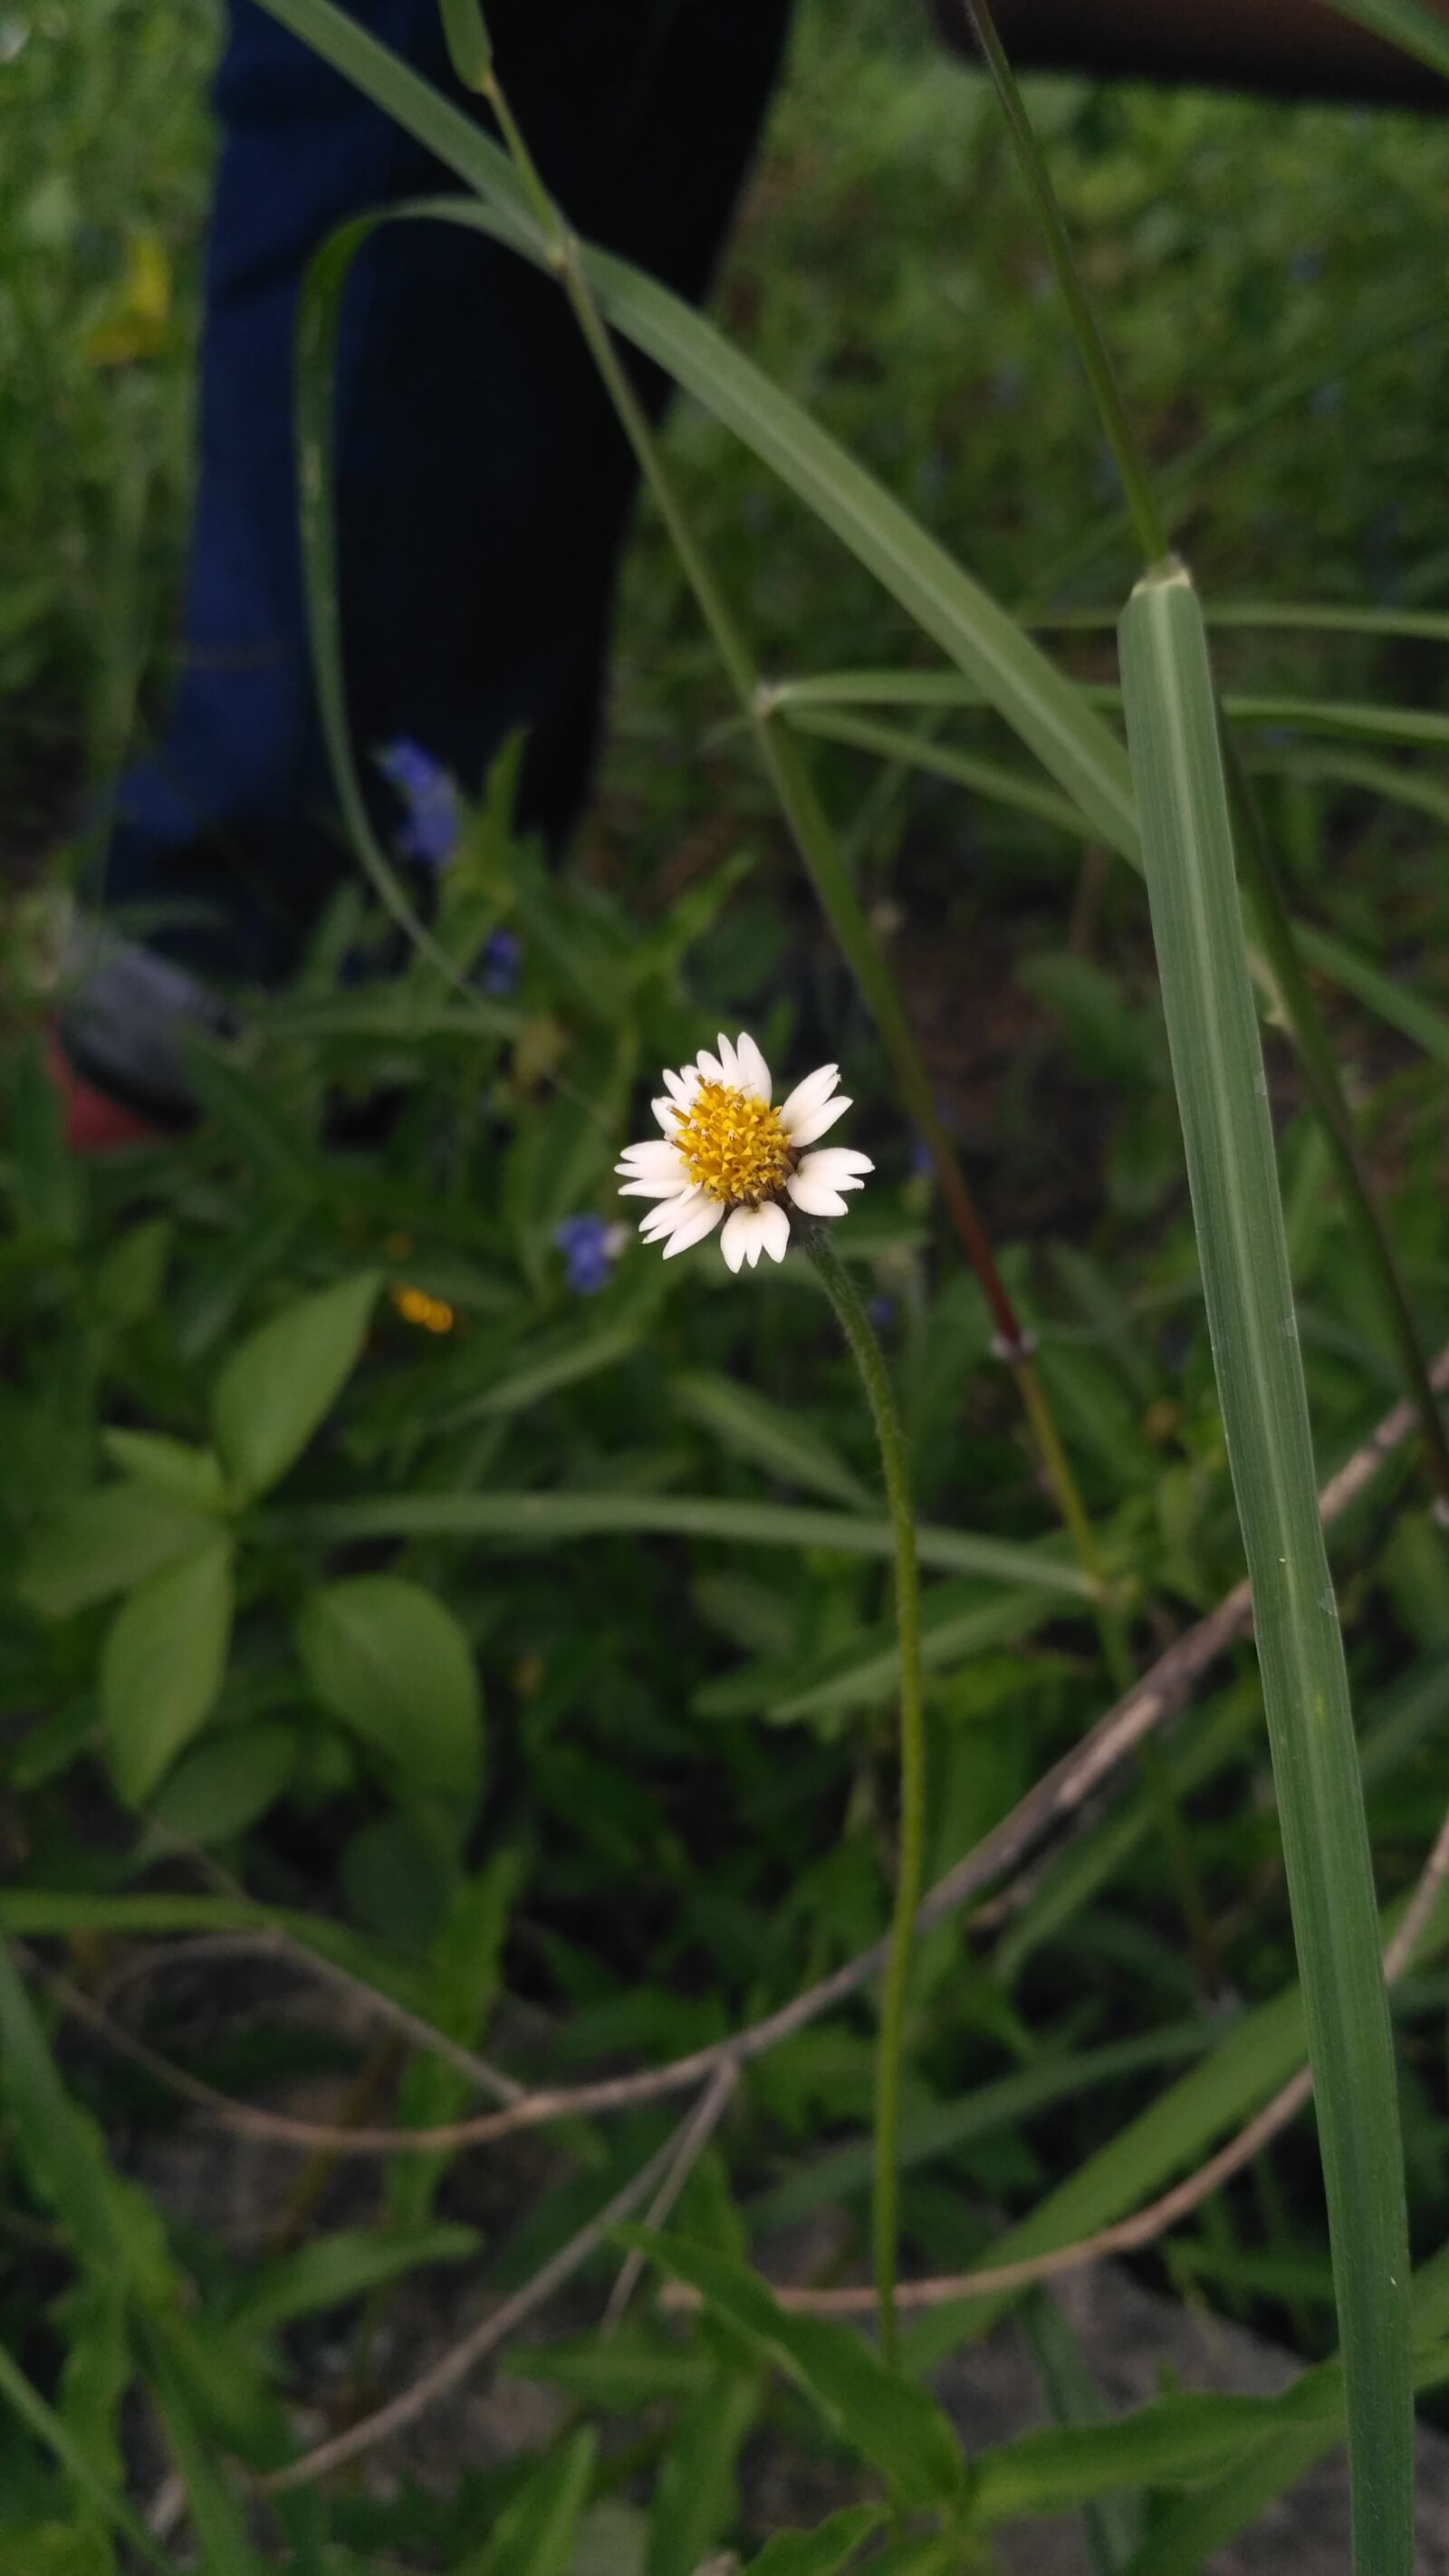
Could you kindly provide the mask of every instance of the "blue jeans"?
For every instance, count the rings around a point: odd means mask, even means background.
[[[473,787],[507,733],[527,729],[518,819],[558,842],[576,814],[589,782],[614,573],[635,482],[628,454],[555,284],[482,237],[442,224],[386,227],[360,252],[345,297],[336,392],[340,605],[354,739],[364,768],[385,741],[410,735]],[[105,906],[175,908],[177,920],[146,935],[168,954],[230,978],[283,978],[321,904],[350,863],[334,817],[304,628],[292,431],[294,321],[305,261],[336,225],[365,209],[457,186],[426,152],[250,0],[235,0],[215,97],[223,134],[206,281],[197,498],[180,683],[160,746],[122,781],[104,875]],[[696,299],[705,291],[778,65],[790,0],[493,0],[487,11],[502,81],[548,182],[575,225]],[[462,104],[442,47],[437,0],[350,0],[367,28]],[[641,364],[637,380],[656,413],[666,388]]]

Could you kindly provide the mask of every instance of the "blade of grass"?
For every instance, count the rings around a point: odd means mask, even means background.
[[[903,769],[924,772],[966,787],[989,801],[1023,811],[1077,839],[1096,837],[1080,808],[1048,787],[1002,765],[897,727],[860,717],[805,709],[790,718],[797,730],[899,762]]]
[[[1354,21],[1449,79],[1449,27],[1426,0],[1329,0],[1336,13]]]
[[[1119,743],[1067,679],[1004,611],[846,451],[688,305],[617,257],[585,246],[580,253],[582,271],[605,317],[769,465],[978,685],[1112,846],[1130,854],[1137,844],[1127,765]],[[558,268],[557,255],[503,150],[329,0],[263,0],[269,11],[378,103],[477,193],[466,218],[542,268]],[[456,199],[423,200],[408,211],[458,221],[463,211]]]
[[[1251,993],[1212,681],[1201,617],[1187,574],[1171,565],[1143,578],[1124,613],[1120,634],[1129,744],[1142,815],[1149,893],[1229,1459],[1254,1594],[1256,1629],[1314,2079],[1345,2367],[1356,2567],[1375,2576],[1408,2576],[1412,2565],[1412,2447],[1405,2207],[1392,2048],[1344,1659],[1315,1494],[1312,1450],[1258,1033]]]

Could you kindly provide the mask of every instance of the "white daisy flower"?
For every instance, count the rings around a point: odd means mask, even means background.
[[[808,1151],[853,1104],[838,1093],[839,1067],[827,1064],[802,1080],[777,1109],[771,1106],[772,1075],[755,1041],[743,1032],[733,1044],[721,1033],[716,1054],[706,1050],[681,1071],[664,1071],[665,1094],[652,1103],[662,1137],[629,1146],[615,1170],[624,1176],[620,1194],[654,1201],[640,1223],[640,1233],[671,1258],[722,1226],[721,1251],[732,1272],[757,1263],[762,1251],[782,1261],[789,1241],[791,1207],[807,1217],[839,1217],[847,1212],[846,1192],[859,1189],[874,1166],[864,1154],[844,1147]]]

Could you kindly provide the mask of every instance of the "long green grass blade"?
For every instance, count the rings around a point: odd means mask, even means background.
[[[582,1488],[569,1491],[514,1491],[473,1494],[417,1493],[301,1508],[269,1517],[268,1526],[288,1535],[332,1543],[363,1538],[444,1537],[500,1541],[514,1547],[545,1546],[583,1535],[649,1533],[791,1548],[817,1547],[887,1559],[893,1544],[890,1522],[877,1516],[696,1496]],[[1093,1588],[1078,1566],[1055,1550],[926,1526],[917,1532],[920,1561],[938,1570],[982,1575],[1083,1601]]]
[[[1326,933],[1300,925],[1297,940],[1306,961],[1412,1041],[1437,1062],[1449,1067],[1449,1014],[1440,1011],[1344,943]]]
[[[1119,743],[1066,678],[1016,623],[847,452],[688,305],[617,257],[588,247],[582,254],[585,276],[609,322],[656,362],[771,467],[971,678],[1111,846],[1129,855],[1137,845],[1127,761]],[[471,223],[540,266],[549,266],[549,247],[506,157],[491,139],[328,0],[264,0],[264,5],[426,145],[478,195],[471,207],[451,198],[417,202],[408,213]],[[322,257],[344,261],[354,246],[349,226]]]
[[[899,727],[844,713],[803,709],[792,717],[797,730],[897,761],[904,768],[923,772],[962,786],[986,800],[1028,813],[1077,839],[1093,836],[1092,827],[1081,809],[1049,787],[1022,773]]]
[[[1427,0],[1329,0],[1336,13],[1354,21],[1449,79],[1449,27]]]
[[[1412,2563],[1412,2411],[1409,2362],[1407,2235],[1392,2048],[1342,1644],[1317,1506],[1312,1448],[1258,1035],[1252,1000],[1206,637],[1196,597],[1183,570],[1171,564],[1144,577],[1123,615],[1120,638],[1129,741],[1143,821],[1149,894],[1229,1459],[1254,1595],[1256,1629],[1315,2087],[1346,2380],[1356,2568],[1367,2576],[1408,2576]]]

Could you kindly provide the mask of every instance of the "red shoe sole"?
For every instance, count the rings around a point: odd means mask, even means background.
[[[63,1106],[65,1143],[71,1152],[82,1157],[104,1154],[137,1144],[161,1141],[166,1131],[110,1097],[74,1071],[53,1028],[46,1033],[46,1072]]]

